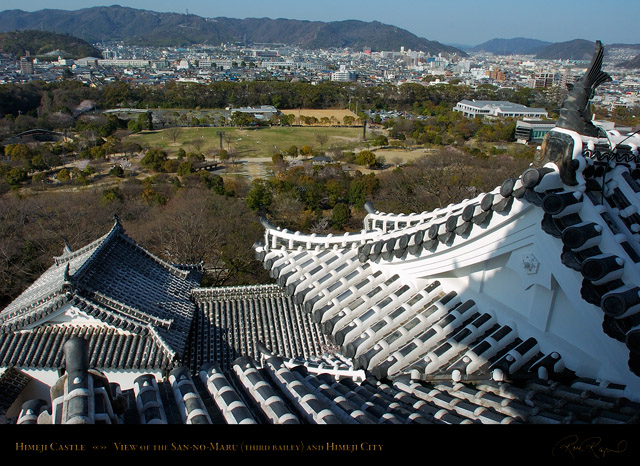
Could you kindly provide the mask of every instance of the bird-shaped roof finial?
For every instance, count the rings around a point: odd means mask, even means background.
[[[598,136],[598,129],[593,125],[589,104],[597,87],[605,82],[610,81],[611,77],[605,72],[601,70],[604,54],[604,50],[601,41],[596,41],[596,46],[594,55],[587,71],[580,80],[575,83],[561,109],[559,118],[556,124],[556,127],[574,131],[582,135],[596,137]]]

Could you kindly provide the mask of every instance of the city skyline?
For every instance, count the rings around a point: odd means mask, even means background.
[[[627,13],[636,7],[634,0],[611,0],[604,9],[601,3],[594,0],[556,2],[541,0],[535,4],[515,4],[506,0],[495,0],[479,3],[472,0],[459,0],[454,4],[429,1],[407,0],[401,7],[383,0],[357,1],[347,1],[327,0],[317,3],[282,0],[268,2],[249,0],[239,3],[228,2],[215,4],[207,2],[188,0],[178,3],[162,0],[128,0],[118,2],[120,6],[160,12],[188,13],[203,17],[256,18],[266,17],[328,22],[348,20],[377,21],[405,29],[418,36],[446,44],[474,46],[495,38],[511,38],[522,37],[553,42],[563,42],[575,39],[601,40],[606,44],[620,43],[635,44],[640,43],[640,37],[635,26],[635,16]],[[75,10],[98,6],[111,6],[103,0],[30,0],[18,8],[25,11],[35,11],[43,9]],[[597,25],[592,21],[597,14]],[[552,16],[544,13],[553,10]]]

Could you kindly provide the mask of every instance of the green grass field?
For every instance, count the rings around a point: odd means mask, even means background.
[[[294,144],[299,148],[305,145],[311,146],[315,152],[327,149],[331,146],[338,146],[348,149],[355,147],[362,138],[362,129],[347,127],[312,127],[274,127],[253,129],[229,127],[220,128],[204,127],[184,127],[174,144],[167,129],[150,131],[145,131],[128,136],[127,140],[138,143],[144,147],[160,148],[166,151],[170,156],[176,154],[181,147],[187,152],[193,152],[197,150],[205,154],[212,153],[220,148],[220,137],[218,132],[224,132],[222,143],[224,149],[234,151],[243,158],[258,157],[270,157],[276,152],[287,149]],[[201,139],[200,143],[194,142]]]

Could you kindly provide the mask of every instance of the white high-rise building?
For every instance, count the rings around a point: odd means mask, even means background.
[[[357,74],[355,71],[346,69],[346,65],[340,65],[340,70],[331,74],[331,80],[341,82],[354,82],[357,78]]]

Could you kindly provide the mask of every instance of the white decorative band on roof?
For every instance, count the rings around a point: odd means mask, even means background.
[[[97,291],[92,291],[92,297],[97,299],[98,303],[105,304],[113,308],[113,310],[122,311],[127,316],[136,318],[150,325],[153,325],[160,328],[169,329],[175,320],[171,319],[164,319],[150,315],[137,309],[111,298]]]
[[[259,297],[266,295],[270,297],[287,297],[285,290],[276,284],[262,284],[260,285],[248,285],[221,287],[201,288],[193,288],[191,291],[193,297],[198,302],[209,300],[222,299],[239,299]]]

